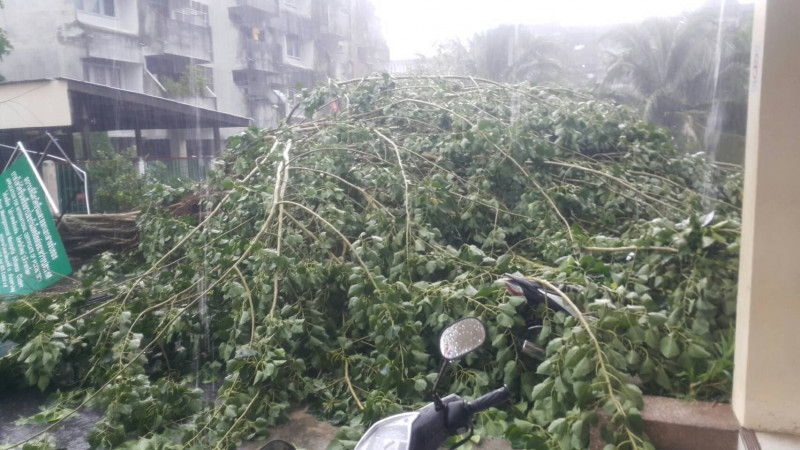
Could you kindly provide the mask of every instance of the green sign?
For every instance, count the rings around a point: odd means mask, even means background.
[[[0,176],[0,296],[13,296],[26,294],[47,287],[72,272],[67,255],[55,226],[42,188],[36,173],[27,159],[23,155]]]

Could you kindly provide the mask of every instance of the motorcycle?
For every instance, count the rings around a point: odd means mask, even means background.
[[[297,450],[297,448],[292,444],[286,441],[282,440],[273,440],[263,446],[260,450]]]
[[[456,394],[451,394],[441,399],[435,391],[450,362],[460,359],[480,347],[486,339],[485,327],[478,318],[464,318],[448,326],[441,334],[439,347],[443,362],[433,388],[433,402],[416,412],[398,414],[375,423],[365,434],[355,447],[356,450],[379,449],[416,450],[435,450],[451,437],[469,432],[468,436],[450,448],[454,449],[464,444],[472,435],[472,418],[474,414],[507,402],[511,396],[510,390],[504,386],[471,402],[466,401]]]
[[[437,387],[450,363],[463,357],[479,348],[486,340],[486,329],[479,319],[469,317],[455,322],[446,328],[440,336],[439,348],[443,361],[438,375],[433,387],[433,401],[418,411],[398,414],[381,420],[372,425],[357,443],[355,450],[381,449],[402,450],[436,450],[451,437],[469,433],[469,435],[450,448],[454,449],[466,443],[472,435],[472,416],[491,407],[497,407],[508,401],[512,395],[506,385],[469,403],[454,393],[442,398],[437,394]],[[284,441],[274,441],[261,448],[264,450],[291,450],[295,448]]]

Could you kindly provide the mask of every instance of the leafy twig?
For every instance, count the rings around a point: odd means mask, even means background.
[[[397,158],[399,168],[401,172],[404,183],[404,190],[405,194],[404,199],[404,204],[406,215],[405,239],[406,249],[406,255],[408,256],[410,252],[411,228],[411,224],[412,218],[410,209],[409,186],[409,181],[405,171],[399,149],[395,142],[384,135],[377,130],[373,131],[381,138],[390,144],[393,148]]]
[[[345,357],[344,366],[344,372],[345,370],[344,377],[349,391],[357,406],[359,410],[363,410],[364,408],[363,404],[360,401],[354,390],[351,380],[349,376],[349,361]]]
[[[670,247],[652,246],[647,246],[639,247],[635,246],[617,247],[598,247],[582,246],[581,248],[586,251],[604,253],[625,252],[646,251],[650,251],[672,253],[679,253],[678,249]]]
[[[604,359],[605,355],[600,346],[600,344],[592,329],[583,314],[574,302],[558,288],[546,280],[532,277],[530,279],[543,285],[545,288],[554,292],[568,305],[577,313],[577,318],[587,333],[593,343],[598,359],[599,371],[604,378],[608,394],[619,414],[627,418],[627,414],[622,405],[616,396]],[[640,447],[635,443],[640,440],[626,425],[625,429],[634,450]]]

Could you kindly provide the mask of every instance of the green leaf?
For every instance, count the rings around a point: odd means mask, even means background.
[[[511,304],[507,303],[503,303],[498,305],[498,309],[504,313],[512,317],[516,314],[516,309]]]
[[[656,370],[656,382],[663,388],[668,391],[672,390],[672,384],[669,377],[663,367],[659,366]]]
[[[44,391],[50,383],[50,376],[48,375],[43,375],[39,377],[37,385],[40,390]]]
[[[521,296],[509,296],[508,299],[508,303],[514,307],[515,309],[524,303],[526,303],[526,301],[525,297]]]
[[[594,359],[587,355],[583,358],[580,361],[573,370],[572,374],[573,378],[581,378],[587,375],[594,370]]]
[[[507,270],[513,258],[512,255],[508,254],[504,254],[499,257],[496,262],[496,268],[497,270],[502,272]]]
[[[554,380],[552,379],[548,379],[536,385],[535,385],[531,394],[531,400],[539,400],[549,395],[553,388]]]
[[[690,357],[698,359],[708,359],[712,357],[712,355],[702,347],[694,343],[690,343],[687,348],[687,353]]]
[[[501,312],[501,313],[496,316],[498,325],[505,328],[512,328],[514,324],[514,320],[510,315]]]
[[[546,360],[540,364],[537,368],[536,373],[544,375],[548,375],[552,374],[554,370],[553,369],[552,364],[550,360]]]
[[[566,418],[556,418],[548,427],[548,432],[555,434],[561,434],[566,428]]]
[[[659,334],[657,330],[653,328],[650,328],[645,331],[644,340],[647,345],[652,348],[658,348],[659,344]]]
[[[423,379],[417,379],[416,381],[415,379],[414,387],[417,392],[422,392],[426,390],[427,386],[427,382]]]
[[[517,363],[516,360],[511,360],[506,363],[504,370],[504,383],[507,384],[512,383],[516,372]]]
[[[434,260],[429,260],[425,265],[426,271],[430,274],[432,274],[436,271],[437,267],[437,262]]]
[[[648,317],[651,324],[655,326],[660,326],[666,323],[668,319],[666,315],[662,312],[652,312],[648,313]]]
[[[661,339],[659,348],[662,354],[667,358],[671,359],[677,357],[680,353],[680,349],[675,339],[672,334],[665,336]]]

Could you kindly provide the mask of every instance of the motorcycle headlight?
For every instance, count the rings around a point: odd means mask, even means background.
[[[420,415],[416,412],[395,415],[377,422],[368,430],[355,447],[355,450],[379,449],[384,450],[409,450],[409,446],[413,421]]]

